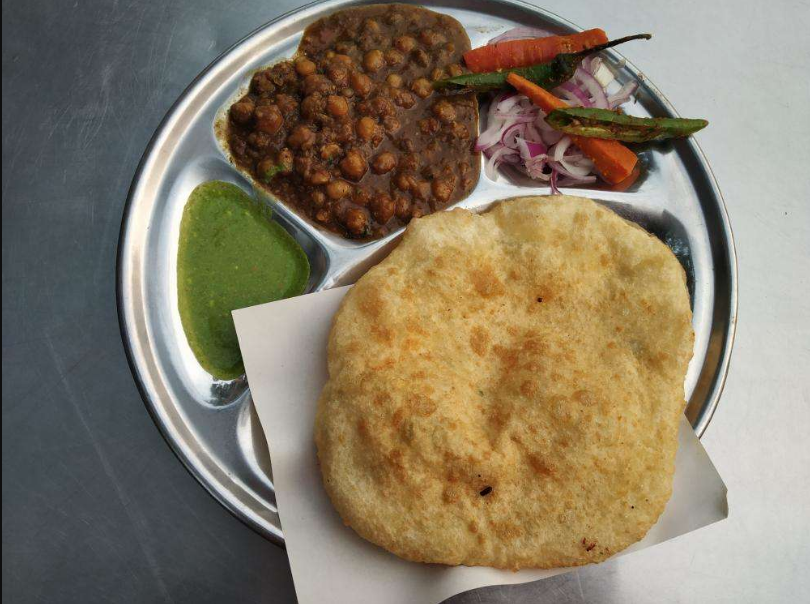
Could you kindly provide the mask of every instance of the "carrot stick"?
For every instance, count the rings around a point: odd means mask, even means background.
[[[633,152],[618,141],[579,136],[571,136],[574,143],[594,162],[595,166],[605,181],[611,184],[619,183],[629,176],[637,164],[638,158]],[[549,92],[526,79],[514,73],[510,73],[506,80],[547,114],[555,109],[568,107],[566,103]]]
[[[553,36],[524,40],[515,40],[498,43],[477,48],[464,53],[464,59],[468,68],[474,73],[529,66],[550,61],[559,54],[578,52],[607,42],[608,38],[602,29],[593,29],[578,33],[562,36]]]

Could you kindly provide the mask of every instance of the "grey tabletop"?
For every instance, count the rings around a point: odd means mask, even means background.
[[[12,602],[291,602],[296,599],[285,553],[231,516],[182,467],[155,428],[134,385],[121,343],[115,305],[115,254],[125,195],[141,154],[164,113],[195,75],[230,45],[260,25],[296,5],[295,0],[228,3],[208,1],[4,1],[2,118],[3,346],[2,424],[3,446],[3,599]],[[600,26],[616,34],[653,30],[656,42],[627,54],[659,84],[681,114],[709,118],[712,126],[698,136],[724,192],[737,238],[741,280],[738,336],[727,388],[703,442],[729,486],[730,519],[644,552],[530,585],[487,589],[454,598],[452,602],[779,602],[810,599],[810,444],[810,169],[810,114],[807,91],[810,8],[800,1],[742,2],[728,7],[718,0],[702,2],[549,0],[543,6],[585,26]]]

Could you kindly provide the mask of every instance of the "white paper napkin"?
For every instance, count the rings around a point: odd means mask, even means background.
[[[520,583],[546,578],[572,569],[508,571],[478,567],[448,567],[407,562],[364,540],[343,524],[322,486],[313,437],[313,428],[317,399],[327,378],[326,347],[331,320],[348,288],[344,287],[235,311],[233,315],[254,403],[268,442],[277,502],[299,604],[346,603],[390,604],[437,603],[456,594],[483,586]],[[673,494],[662,517],[643,540],[618,555],[648,547],[725,518],[728,514],[725,486],[686,419],[681,422]]]

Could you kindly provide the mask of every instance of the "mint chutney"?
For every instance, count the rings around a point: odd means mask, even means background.
[[[236,309],[300,295],[306,288],[310,270],[307,255],[287,231],[271,219],[271,210],[267,205],[255,200],[236,185],[219,181],[210,181],[197,186],[186,203],[181,224],[178,257],[178,301],[182,324],[191,348],[202,367],[218,379],[227,380],[236,378],[245,373],[231,312]]]

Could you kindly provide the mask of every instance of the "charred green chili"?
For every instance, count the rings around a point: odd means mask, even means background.
[[[570,135],[633,142],[643,142],[663,140],[688,136],[706,127],[708,122],[702,119],[666,118],[644,118],[629,116],[612,110],[595,108],[564,108],[551,111],[545,121],[555,129]]]
[[[551,62],[542,64],[493,72],[467,74],[436,81],[433,85],[435,89],[451,92],[467,92],[471,91],[482,92],[496,90],[507,86],[506,80],[509,73],[513,72],[546,89],[551,90],[570,79],[585,57],[626,42],[638,39],[651,39],[651,34],[639,34],[618,39],[575,53],[562,53],[556,56]]]

